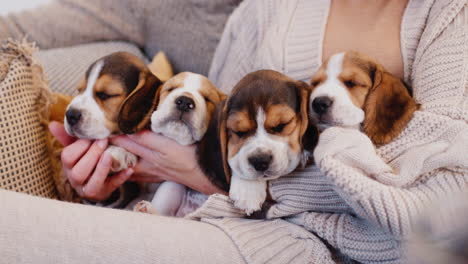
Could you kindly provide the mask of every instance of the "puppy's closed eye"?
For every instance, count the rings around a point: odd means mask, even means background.
[[[278,133],[282,132],[285,127],[287,124],[288,123],[284,123],[280,124],[276,126],[271,129],[273,132]]]
[[[109,94],[102,92],[96,92],[96,96],[101,100],[104,101],[110,98],[117,97],[121,95],[119,94]]]
[[[294,119],[295,118],[292,118],[288,121],[280,123],[277,125],[271,128],[270,130],[275,133],[280,133],[284,131],[286,127],[292,123],[293,123]],[[286,132],[288,132],[287,130]]]
[[[343,82],[346,87],[351,88],[355,87],[357,85],[355,81],[351,80],[346,80]]]
[[[231,130],[232,134],[233,133],[240,138],[241,138],[247,135],[248,133],[248,131],[239,131]]]
[[[315,87],[319,85],[321,82],[322,81],[316,80],[315,80],[311,82],[311,87]]]

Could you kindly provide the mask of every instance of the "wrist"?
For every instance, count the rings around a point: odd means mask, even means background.
[[[228,193],[220,188],[214,184],[204,172],[199,168],[198,168],[194,171],[196,171],[196,176],[193,178],[201,180],[195,181],[196,186],[188,186],[191,188],[203,193],[207,195],[210,195],[218,193],[220,194],[227,195]]]

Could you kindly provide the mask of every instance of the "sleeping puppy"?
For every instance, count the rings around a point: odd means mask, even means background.
[[[310,152],[316,144],[318,133],[314,125],[308,122],[308,108],[309,86],[302,82],[294,80],[278,72],[270,70],[260,70],[247,75],[235,86],[222,111],[220,125],[220,141],[225,169],[226,180],[230,183],[229,195],[237,207],[243,210],[249,215],[255,211],[260,210],[267,196],[267,181],[286,175],[294,170],[300,165],[306,162]]]
[[[158,108],[152,115],[152,129],[181,142],[189,141],[198,142],[195,135],[204,134],[203,138],[197,143],[197,153],[199,165],[211,182],[223,190],[227,191],[237,207],[249,214],[260,209],[266,198],[266,182],[289,173],[307,160],[310,152],[317,143],[318,133],[316,127],[308,122],[307,109],[309,94],[308,85],[271,70],[262,70],[247,75],[236,85],[228,99],[214,103],[216,99],[221,100],[225,97],[212,92],[212,96],[207,96],[207,92],[203,92],[208,111],[204,121],[208,126],[205,133],[192,131],[193,127],[200,127],[204,129],[206,125],[196,126],[188,114],[198,108],[200,100],[193,100],[196,106],[187,105],[183,107],[178,99],[182,96],[194,97],[193,91],[200,85],[192,85],[195,76],[170,80],[161,88]],[[179,205],[180,187],[168,182],[173,185],[156,194],[152,204],[143,201],[136,206],[135,210],[153,213],[174,215],[173,211],[162,204]],[[202,90],[213,89],[213,85],[206,80]],[[167,130],[163,127],[172,123],[173,130]],[[171,132],[176,129],[180,134]],[[177,126],[187,126],[182,129]]]
[[[153,132],[159,133],[176,141],[182,145],[189,145],[200,141],[205,134],[216,104],[227,97],[219,90],[205,77],[198,74],[188,72],[184,72],[178,74],[167,81],[162,87],[160,91],[156,110],[151,114],[151,128]]]
[[[94,139],[102,139],[121,134],[129,134],[141,130],[149,124],[150,114],[155,107],[153,100],[162,82],[150,72],[144,62],[134,55],[126,52],[117,52],[104,57],[93,63],[87,71],[85,77],[78,87],[79,94],[71,102],[66,109],[64,124],[68,134],[77,138]],[[112,171],[117,172],[132,166],[138,161],[136,156],[117,146],[109,146],[107,150],[113,157]]]
[[[205,156],[222,157],[210,151],[212,148],[207,145],[216,144],[216,137],[204,137],[206,134],[217,104],[227,97],[219,90],[205,77],[198,74],[187,72],[183,72],[178,74],[166,81],[157,94],[155,100],[157,107],[155,111],[151,114],[151,130],[170,138],[182,145],[188,145],[199,143],[197,146],[200,166],[208,176],[215,174],[213,167],[215,165],[210,162],[203,162]],[[135,211],[153,212],[161,215],[167,215],[172,216],[176,215],[183,202],[187,189],[182,185],[168,181],[163,183],[158,187],[151,204],[144,201],[136,205]],[[220,182],[216,183],[222,189],[226,189],[226,184]],[[217,162],[222,169],[222,162],[220,158]],[[209,178],[214,180],[214,176]]]
[[[332,55],[319,69],[312,78],[311,83],[312,92],[310,96],[310,118],[322,128],[333,126],[346,127],[360,129],[377,145],[382,145],[388,143],[400,133],[412,117],[413,113],[420,107],[411,96],[409,91],[402,81],[385,70],[383,66],[367,56],[353,51]]]

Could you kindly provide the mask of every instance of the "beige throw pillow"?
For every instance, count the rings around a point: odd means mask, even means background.
[[[46,83],[43,76],[42,69],[35,61],[32,54],[36,49],[34,45],[24,42],[16,42],[9,40],[0,46],[0,188],[51,198],[57,198],[55,186],[51,171],[51,164],[47,148],[45,120],[47,116],[47,109],[49,94]]]

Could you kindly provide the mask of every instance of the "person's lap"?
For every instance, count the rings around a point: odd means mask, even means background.
[[[0,246],[0,255],[5,263],[171,263],[244,263],[242,257],[231,239],[221,230],[209,224],[181,219],[156,216],[113,209],[102,208],[62,202],[6,191],[0,190]]]

